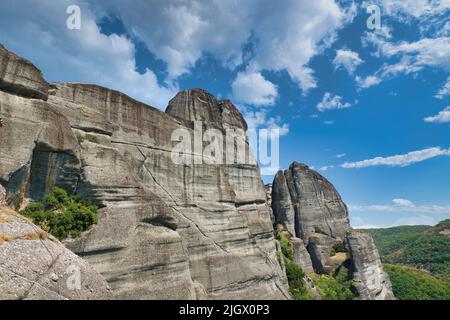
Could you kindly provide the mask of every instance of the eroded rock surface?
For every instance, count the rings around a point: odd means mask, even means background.
[[[391,300],[395,298],[392,292],[392,289],[389,277],[383,270],[383,268],[378,251],[371,236],[363,233],[353,231],[347,236],[347,240],[349,251],[352,257],[353,271],[357,289],[360,295],[360,299],[371,300]]]
[[[57,240],[23,217],[3,206],[0,210],[0,299],[32,299],[36,300],[87,299],[112,299],[112,294],[105,280],[85,261],[67,249]]]
[[[294,251],[294,261],[306,272],[310,272],[312,268],[316,274],[329,274],[351,259],[353,277],[356,281],[360,299],[393,299],[390,281],[387,275],[383,270],[380,258],[377,250],[370,235],[355,234],[350,227],[347,207],[332,184],[320,174],[303,164],[295,162],[287,170],[278,172],[274,179],[272,195],[272,207],[275,220],[275,224],[282,224],[290,233]],[[345,247],[346,252],[335,252]],[[302,243],[306,246],[307,251],[302,249]]]
[[[108,281],[116,298],[145,299],[193,299],[197,298],[222,299],[288,299],[286,277],[278,262],[269,208],[265,204],[265,193],[258,168],[253,162],[218,164],[195,163],[177,164],[172,161],[171,152],[175,144],[171,134],[178,129],[186,130],[192,135],[195,125],[192,120],[200,120],[202,129],[214,128],[220,131],[233,130],[237,136],[234,146],[251,158],[245,136],[246,124],[239,112],[229,101],[218,100],[203,90],[184,90],[171,101],[166,113],[132,99],[122,93],[97,86],[72,83],[53,83],[48,93],[48,101],[33,99],[19,91],[20,85],[0,92],[0,115],[4,125],[0,129],[0,182],[12,196],[7,202],[18,209],[30,199],[38,200],[55,185],[63,187],[70,192],[78,193],[101,206],[98,224],[79,239],[66,241],[66,245],[89,262]],[[222,158],[227,159],[230,151],[224,149]],[[11,54],[0,50],[2,56]]]
[[[0,90],[7,91],[19,95],[25,96],[30,98],[34,98],[46,100],[47,98],[49,86],[47,82],[43,79],[41,71],[30,62],[10,52],[0,44]]]

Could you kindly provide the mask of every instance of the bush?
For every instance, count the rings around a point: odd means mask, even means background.
[[[347,251],[343,242],[338,242],[334,244],[331,251],[330,256],[333,256],[337,254],[335,253],[343,253],[347,252]]]
[[[87,141],[98,144],[100,143],[99,138],[97,136],[90,134],[81,135],[83,134],[77,134],[77,139],[80,144],[85,141]]]
[[[320,275],[315,281],[316,286],[323,300],[353,300],[356,296],[353,281],[351,280],[345,280],[340,277],[329,276],[325,275]]]
[[[384,270],[389,274],[393,289],[394,294],[398,300],[450,300],[450,281],[437,278],[427,273],[410,267],[394,265],[385,265]]]
[[[20,212],[23,216],[30,218],[36,224],[60,240],[70,237],[79,237],[83,231],[87,230],[98,221],[98,208],[94,205],[82,199],[78,196],[69,196],[65,190],[56,187],[44,198],[43,202],[30,203],[25,209]]]

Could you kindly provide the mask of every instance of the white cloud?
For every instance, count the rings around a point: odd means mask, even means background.
[[[132,42],[127,37],[114,34],[108,36],[101,33],[96,23],[96,16],[87,6],[83,6],[81,2],[72,0],[50,1],[38,1],[24,0],[19,3],[8,1],[2,1],[0,5],[0,37],[7,48],[32,61],[44,71],[44,76],[51,81],[62,81],[94,83],[119,90],[135,98],[161,108],[165,108],[168,100],[174,96],[178,90],[176,85],[166,86],[160,85],[154,72],[148,69],[142,73],[136,72],[135,48]],[[66,25],[66,7],[72,4],[77,4],[81,6],[82,18],[81,30],[67,30]]]
[[[326,120],[322,122],[326,125],[333,125],[334,123],[334,121],[332,120]]]
[[[334,165],[330,165],[328,166],[324,166],[318,169],[321,171],[328,171],[329,169],[333,169],[334,167]]]
[[[342,154],[338,154],[337,153],[336,158],[341,159],[339,158],[343,158],[348,154],[344,153],[340,153]]]
[[[446,83],[444,85],[439,91],[436,95],[435,97],[438,99],[444,99],[445,97],[450,95],[450,75],[447,79]]]
[[[443,13],[450,8],[450,0],[382,0],[381,2],[383,7],[383,11],[387,13],[386,14],[395,16],[404,15],[409,15],[415,18],[420,18],[424,16],[428,16],[435,15]]]
[[[357,83],[358,87],[364,89],[368,88],[372,86],[378,85],[383,80],[375,76],[368,76],[364,78],[359,77],[361,76],[356,76],[355,80]]]
[[[340,96],[334,95],[334,97],[331,93],[327,92],[326,92],[322,100],[316,107],[320,112],[324,112],[325,110],[340,109],[350,108],[352,105],[349,103],[343,103],[342,101],[342,97]]]
[[[432,123],[446,123],[450,122],[450,106],[441,111],[437,115],[428,117],[424,119],[425,122]]]
[[[404,167],[433,158],[440,156],[450,156],[450,149],[443,149],[439,147],[430,148],[421,150],[407,153],[407,154],[391,156],[387,157],[378,157],[366,160],[355,162],[346,162],[341,166],[348,169],[353,168],[360,168],[376,166]]]
[[[428,67],[439,68],[445,71],[450,71],[450,37],[443,36],[435,38],[424,38],[414,42],[404,42],[394,43],[390,42],[388,37],[379,33],[367,33],[363,40],[364,45],[373,44],[377,50],[376,56],[391,59],[398,59],[395,63],[385,64],[371,76],[364,78],[356,77],[356,81],[360,88],[366,88],[378,84],[382,81],[395,77],[402,74],[408,75],[417,73]]]
[[[244,111],[243,115],[247,123],[249,130],[266,129],[271,129],[271,135],[280,137],[289,134],[289,125],[285,123],[282,123],[280,116],[268,117],[266,109],[260,111]]]
[[[404,199],[393,199],[391,203],[389,204],[363,205],[349,205],[350,211],[355,212],[380,212],[403,213],[409,213],[432,214],[450,214],[450,205],[425,204],[419,205],[414,204],[412,201]]]
[[[209,54],[231,68],[238,66],[244,61],[242,48],[251,36],[256,39],[254,54],[247,62],[252,66],[253,73],[265,70],[276,71],[285,70],[304,92],[317,86],[313,70],[308,67],[311,58],[330,45],[336,39],[336,31],[355,17],[355,4],[344,10],[333,0],[322,0],[311,2],[292,0],[285,0],[282,6],[276,4],[271,0],[221,1],[184,0],[168,1],[156,1],[149,5],[147,0],[137,0],[129,1],[116,0],[101,2],[103,7],[111,6],[118,10],[126,28],[142,40],[153,54],[168,64],[169,79],[175,79],[181,75],[187,73],[204,54]]]
[[[349,74],[353,74],[356,69],[358,65],[362,64],[364,61],[360,58],[358,53],[350,50],[345,49],[341,49],[336,51],[336,55],[333,61],[334,66],[335,64],[335,69],[343,68],[346,69]]]
[[[274,104],[278,94],[276,85],[266,79],[258,72],[239,72],[232,84],[233,97],[237,100],[237,102],[251,105],[268,106]]]

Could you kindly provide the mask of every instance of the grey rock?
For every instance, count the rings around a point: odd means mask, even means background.
[[[170,102],[166,110],[166,113],[180,119],[191,121],[202,121],[210,125],[215,125],[221,127],[234,127],[242,129],[245,131],[247,130],[247,125],[243,117],[234,105],[228,100],[219,100],[203,89],[192,89],[179,92]]]
[[[49,86],[47,82],[43,79],[41,71],[30,62],[22,58],[7,50],[0,43],[0,90],[6,91],[14,94],[21,95],[26,97],[47,100]]]
[[[289,240],[293,247],[293,260],[305,273],[309,273],[314,272],[314,269],[312,263],[311,258],[308,252],[302,239],[301,239],[293,237]]]
[[[393,294],[389,277],[383,270],[379,254],[371,236],[367,234],[354,231],[348,235],[347,240],[348,246],[352,259],[354,278],[359,295],[359,298],[365,300],[391,300],[395,299]]]
[[[6,190],[0,183],[0,206],[2,206],[6,204]]]
[[[66,248],[57,240],[29,221],[11,210],[6,208],[0,208],[0,299],[7,299],[58,300],[65,299],[77,300],[94,299],[112,299],[111,291],[106,282],[89,264]]]
[[[30,199],[37,200],[54,185],[61,185],[98,204],[101,208],[98,224],[78,239],[65,241],[66,246],[87,260],[111,285],[114,297],[134,299],[192,299],[204,297],[211,299],[288,299],[286,277],[278,260],[269,209],[266,204],[264,187],[254,159],[246,164],[197,164],[177,165],[170,159],[173,146],[172,134],[177,128],[193,132],[193,120],[202,120],[204,128],[230,129],[239,132],[235,146],[251,158],[245,135],[246,123],[230,101],[218,100],[206,92],[198,90],[185,91],[172,100],[167,114],[133,99],[122,93],[97,86],[72,83],[53,83],[47,101],[28,99],[9,92],[0,92],[0,117],[4,119],[4,125],[0,130],[0,182],[15,196],[14,205],[19,208]],[[78,144],[77,135],[94,135],[98,143],[86,141]],[[228,149],[222,156],[228,157]]]
[[[291,233],[295,231],[294,235],[307,241],[310,234],[317,232],[325,234],[331,237],[343,239],[349,229],[348,209],[332,184],[320,174],[303,164],[295,162],[290,165],[289,169],[278,173],[274,179],[273,188],[273,195],[272,206],[277,222],[284,224]]]
[[[327,267],[327,263],[331,256],[331,252],[332,248],[336,242],[336,239],[326,235],[316,233],[309,236],[308,240],[308,244],[307,249],[310,254],[311,259],[314,269],[316,273],[323,274],[331,272]]]

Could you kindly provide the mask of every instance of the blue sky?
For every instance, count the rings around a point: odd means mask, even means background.
[[[376,0],[363,2],[323,0],[309,1],[287,0],[276,2],[267,0],[221,1],[180,0],[162,1],[101,1],[64,0],[57,1],[4,0],[0,4],[0,41],[9,49],[29,59],[42,69],[47,80],[95,83],[120,90],[138,99],[164,110],[168,101],[180,89],[200,87],[219,97],[231,99],[240,108],[250,125],[259,128],[280,128],[280,166],[285,169],[294,159],[312,166],[332,181],[350,208],[352,225],[356,227],[387,226],[402,224],[433,224],[450,216],[450,0]],[[81,30],[70,30],[66,27],[67,7],[73,3],[81,7]],[[381,13],[381,27],[370,31],[366,22],[370,16],[365,9],[369,5],[378,5]],[[265,183],[273,178],[265,175]]]

